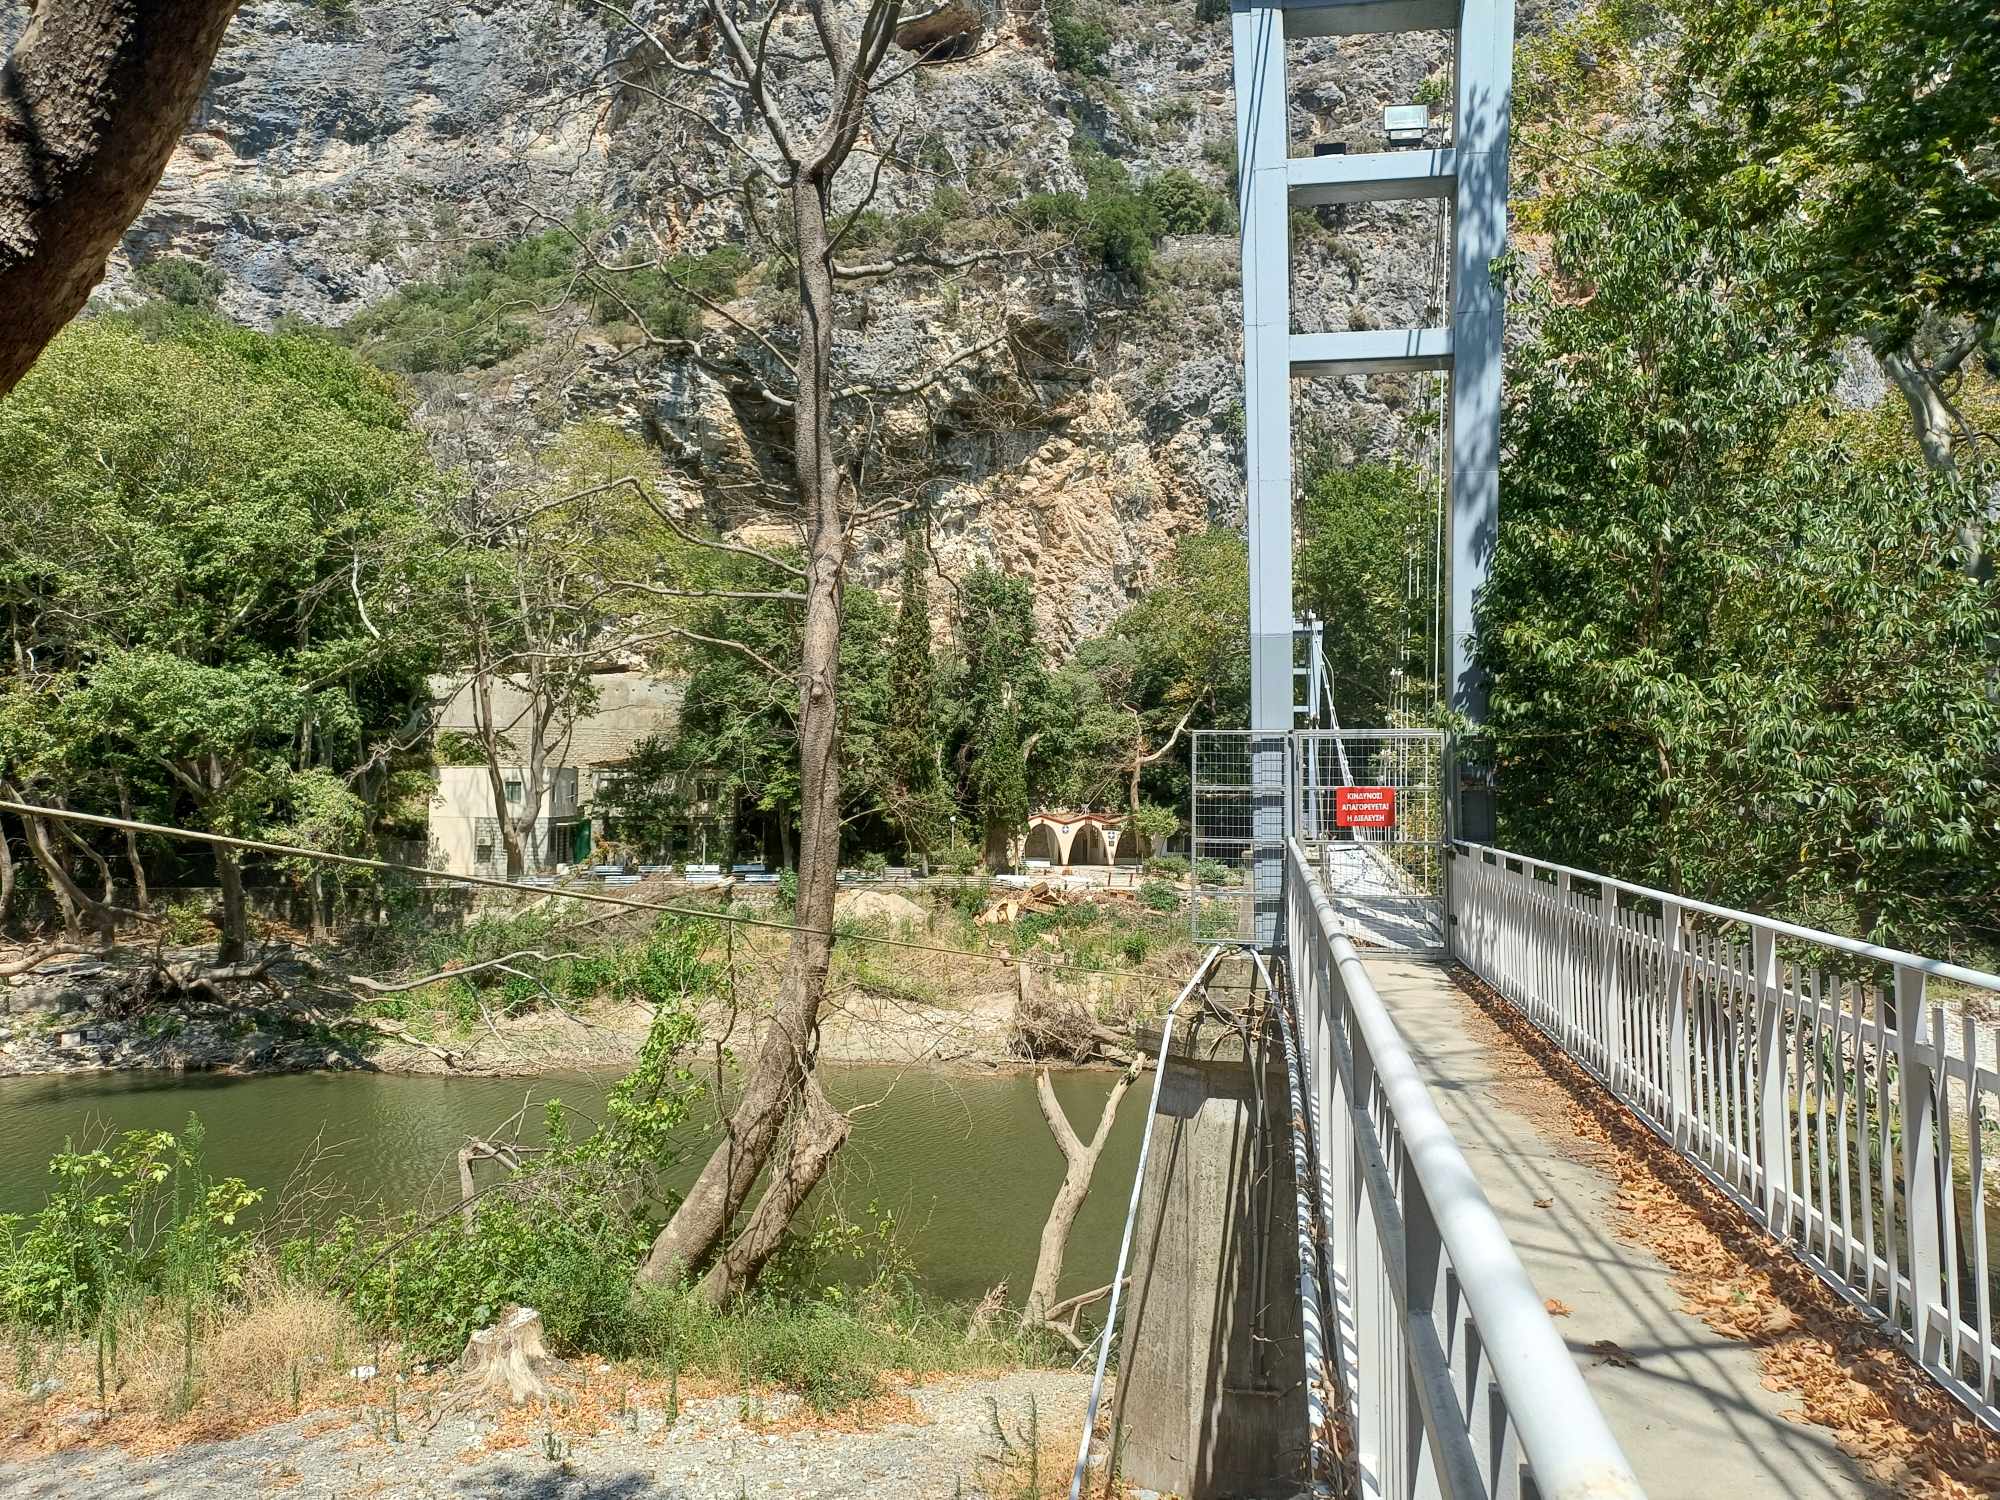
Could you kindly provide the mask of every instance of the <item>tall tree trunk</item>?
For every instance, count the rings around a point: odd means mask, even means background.
[[[108,940],[112,936],[116,923],[108,916],[115,902],[115,882],[109,862],[85,839],[80,836],[66,823],[56,822],[55,826],[64,841],[80,853],[97,872],[101,891],[98,903],[103,910],[104,931]],[[67,798],[58,800],[57,806],[67,808]]]
[[[108,942],[113,923],[110,913],[103,911],[99,903],[76,883],[49,829],[49,820],[22,814],[23,829],[31,855],[49,883],[55,898],[66,938],[72,942],[81,941],[86,918]],[[6,783],[0,787],[11,801],[27,802],[18,788]]]
[[[783,1166],[776,1171],[741,1233],[715,1259],[701,1286],[705,1298],[720,1306],[753,1282],[782,1242],[787,1227],[850,1134],[851,1122],[828,1101],[815,1077],[809,1072],[803,1082],[801,1107],[795,1112],[796,1124]]]
[[[524,848],[506,796],[505,777],[500,755],[500,739],[492,704],[492,680],[482,631],[475,636],[475,660],[468,686],[472,694],[474,728],[481,745],[483,759],[504,851],[507,879],[519,879],[525,872]],[[467,590],[467,610],[476,608],[468,581]]]
[[[146,870],[140,852],[136,830],[128,828],[124,831],[125,850],[134,885],[134,906],[141,912],[150,911],[150,900]],[[129,821],[133,819],[133,806],[129,785],[122,775],[118,781],[121,817]]]
[[[1103,1106],[1093,1137],[1087,1146],[1078,1138],[1054,1094],[1048,1068],[1036,1073],[1037,1102],[1065,1158],[1065,1174],[1043,1228],[1033,1280],[1022,1311],[1022,1327],[1037,1327],[1046,1320],[1061,1278],[1069,1237],[1075,1220],[1087,1198],[1092,1178],[1123,1096],[1136,1076],[1136,1069],[1128,1069],[1119,1079]]]
[[[237,0],[39,0],[8,59],[0,85],[0,394],[11,389],[102,278],[107,257],[152,194],[193,111]]]
[[[841,475],[833,456],[831,379],[834,297],[827,223],[827,180],[803,171],[791,190],[799,269],[801,352],[795,418],[794,460],[808,538],[798,729],[802,802],[795,929],[774,1015],[726,1133],[673,1217],[657,1237],[639,1273],[647,1281],[685,1275],[715,1252],[769,1159],[781,1128],[810,1077],[830,958],[839,847],[838,668],[846,541]],[[772,1182],[774,1213],[793,1195],[801,1202],[830,1161],[838,1140],[822,1155],[810,1151]],[[702,1289],[716,1303],[724,1302],[746,1287],[769,1253],[719,1260]]]
[[[239,853],[235,849],[219,845],[214,848],[214,863],[221,895],[222,915],[216,960],[220,966],[242,962],[247,949],[247,909]]]
[[[9,914],[16,880],[15,864],[9,836],[3,822],[0,822],[0,927],[4,927]]]

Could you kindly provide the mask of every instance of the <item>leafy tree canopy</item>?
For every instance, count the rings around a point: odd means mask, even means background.
[[[137,321],[112,317],[73,324],[0,408],[0,480],[12,502],[0,524],[0,581],[16,667],[0,726],[0,775],[41,796],[102,800],[106,776],[132,773],[204,825],[244,832],[291,815],[294,801],[327,809],[323,772],[341,776],[351,795],[366,801],[399,751],[442,637],[447,578],[432,468],[384,378],[322,338],[252,334],[199,314],[178,312]]]
[[[1493,678],[1489,743],[1502,779],[1502,840],[1561,859],[1708,897],[1919,944],[1963,944],[1993,919],[2000,816],[1994,765],[2000,718],[1988,689],[1996,622],[1993,586],[1962,571],[1953,526],[1978,504],[1968,487],[1907,460],[1862,459],[1825,425],[1831,370],[1802,340],[1775,330],[1743,289],[1760,274],[1766,241],[1696,224],[1674,207],[1615,192],[1567,199],[1551,217],[1557,231],[1546,277],[1516,277],[1528,337],[1510,372],[1500,537],[1477,650]]]

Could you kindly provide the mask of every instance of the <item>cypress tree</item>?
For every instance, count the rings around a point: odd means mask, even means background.
[[[914,853],[928,854],[935,843],[944,811],[939,766],[939,739],[934,706],[935,678],[923,531],[919,524],[906,533],[901,579],[900,606],[891,645],[889,713],[883,741],[893,813]]]

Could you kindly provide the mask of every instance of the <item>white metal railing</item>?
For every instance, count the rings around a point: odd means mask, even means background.
[[[1286,963],[1316,1200],[1318,1304],[1328,1310],[1331,1372],[1308,1370],[1308,1381],[1341,1393],[1356,1493],[1391,1500],[1438,1494],[1450,1500],[1535,1494],[1551,1500],[1611,1500],[1643,1494],[1505,1233],[1441,1116],[1352,944],[1344,936],[1301,842],[1287,842],[1284,874]],[[1334,1476],[1316,1471],[1316,1486]]]
[[[1849,1301],[1873,1311],[1925,1369],[1986,1423],[2000,1427],[2000,1332],[1995,1329],[1994,1176],[1987,1162],[2000,1148],[2000,1028],[1975,1015],[2000,989],[2000,977],[1480,846],[1457,845],[1449,874],[1453,953]]]

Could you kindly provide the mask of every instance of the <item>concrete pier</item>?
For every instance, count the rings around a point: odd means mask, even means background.
[[[1190,1500],[1294,1495],[1304,1472],[1306,1418],[1288,1096],[1281,1049],[1247,1053],[1242,1033],[1210,1016],[1196,1015],[1178,1026],[1162,1083],[1134,1236],[1130,1288],[1122,1329],[1112,1442],[1117,1471],[1130,1483]],[[1222,981],[1242,985],[1249,969],[1226,964]],[[1157,1048],[1158,1031],[1139,1044]]]

